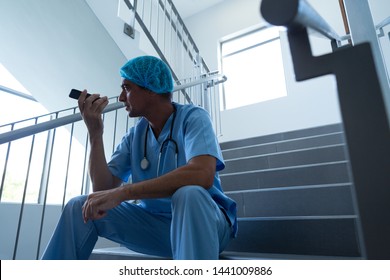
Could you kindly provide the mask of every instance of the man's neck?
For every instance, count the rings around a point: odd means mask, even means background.
[[[147,118],[155,136],[157,139],[160,134],[166,122],[174,111],[174,107],[172,103],[167,103],[154,109],[150,116]]]

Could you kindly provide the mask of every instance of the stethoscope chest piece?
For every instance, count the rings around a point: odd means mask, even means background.
[[[149,167],[149,160],[145,157],[141,160],[140,165],[141,169],[143,170],[147,170]]]
[[[159,168],[161,155],[163,151],[163,148],[170,142],[174,143],[175,148],[176,162],[176,166],[177,164],[177,159],[178,147],[176,141],[172,139],[172,135],[174,124],[174,123],[176,116],[176,108],[174,104],[173,106],[174,110],[173,112],[173,116],[170,129],[169,137],[163,141],[162,145],[161,143],[159,158],[158,156],[157,174],[159,174]],[[150,128],[149,124],[146,129],[144,141],[144,156],[142,160],[140,162],[140,167],[142,170],[146,170],[149,168],[150,164],[149,160],[147,158],[147,143],[148,133]]]

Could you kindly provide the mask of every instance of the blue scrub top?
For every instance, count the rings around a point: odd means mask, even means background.
[[[222,190],[218,171],[222,170],[225,166],[220,148],[211,123],[209,115],[203,108],[192,105],[182,105],[174,103],[176,110],[176,115],[172,131],[172,138],[177,144],[178,148],[177,161],[175,154],[175,146],[173,141],[167,141],[161,154],[160,163],[158,167],[161,146],[165,140],[169,138],[173,117],[173,113],[165,124],[157,140],[146,119],[142,118],[129,131],[123,138],[113,154],[108,166],[112,174],[125,182],[130,181],[134,183],[154,178],[158,176],[169,172],[178,167],[185,165],[194,157],[202,155],[210,155],[216,158],[217,160],[213,186],[208,190],[213,199],[227,216],[233,229],[232,233],[236,237],[237,230],[236,203],[224,194]],[[151,212],[167,216],[171,215],[171,198],[149,199],[144,199],[140,201],[141,206]],[[145,170],[141,169],[141,161],[144,157],[146,129],[150,129],[147,135],[146,144],[147,158],[149,162],[149,167]]]

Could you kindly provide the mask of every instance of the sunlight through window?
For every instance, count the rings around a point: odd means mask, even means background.
[[[278,28],[262,28],[249,33],[232,38],[221,43],[222,72],[227,76],[228,80],[224,84],[223,99],[223,105],[225,110],[244,106],[277,98],[283,97],[287,95],[279,34]]]

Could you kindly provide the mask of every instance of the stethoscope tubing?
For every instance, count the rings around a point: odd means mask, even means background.
[[[159,155],[158,160],[158,166],[157,164],[158,170],[160,166],[160,161],[163,150],[163,149],[169,142],[173,142],[175,146],[175,152],[176,166],[177,168],[177,163],[178,147],[177,143],[172,137],[175,119],[176,119],[176,108],[174,104],[172,104],[174,109],[173,114],[173,116],[170,128],[170,132],[168,138],[163,141],[160,147]],[[143,158],[140,163],[140,166],[142,170],[146,170],[149,168],[150,164],[149,160],[147,158],[147,142],[148,134],[150,127],[149,123],[146,129],[144,141],[144,154]],[[159,169],[158,171],[157,169],[157,174],[159,173]]]

